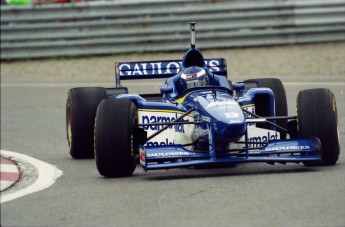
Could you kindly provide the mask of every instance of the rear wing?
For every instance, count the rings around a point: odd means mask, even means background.
[[[168,78],[177,74],[181,69],[182,61],[178,60],[164,60],[162,61],[154,61],[132,62],[121,62],[115,63],[115,75],[116,87],[121,87],[120,80],[142,79],[147,79]],[[227,73],[226,60],[223,58],[213,58],[209,59],[205,59],[205,64],[208,69],[215,74],[220,75],[227,77]]]

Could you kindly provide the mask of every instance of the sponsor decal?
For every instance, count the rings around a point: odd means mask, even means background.
[[[265,151],[288,151],[305,150],[309,150],[310,148],[309,144],[304,146],[275,146],[266,148]]]
[[[227,118],[235,118],[239,117],[239,114],[234,112],[227,112],[229,113],[225,113],[224,116]]]
[[[147,156],[148,158],[161,157],[165,157],[182,156],[188,156],[189,154],[189,152],[179,151],[175,151],[177,152],[164,152],[152,153],[148,153]]]
[[[174,115],[175,116],[160,115],[162,116],[152,115],[142,115],[142,124],[157,123],[171,122],[177,119],[178,117],[176,112]],[[169,126],[169,129],[174,129],[175,132],[180,133],[185,133],[184,126],[183,124],[177,124]],[[144,130],[148,130],[157,131],[166,126],[164,125],[152,125],[150,126],[143,126]]]
[[[168,138],[165,138],[165,141],[158,141],[160,142],[156,141],[152,142],[153,141],[148,141],[146,144],[146,146],[160,146],[158,145],[162,146],[173,145],[175,144],[175,141],[174,140],[170,141],[169,140]]]
[[[186,75],[186,79],[193,79],[197,78],[197,74],[192,74],[190,75]]]
[[[266,143],[272,140],[279,140],[280,138],[280,133],[276,131],[267,129],[259,128],[258,128],[254,125],[250,126],[247,126],[248,136],[248,142],[252,143],[250,145],[249,143],[249,148],[256,148],[264,146],[263,145],[259,143]],[[245,142],[245,137],[244,135],[241,139],[241,141]]]
[[[181,61],[177,62],[175,61],[168,62],[170,61],[164,61],[160,62],[154,62],[132,63],[125,63],[119,64],[120,77],[121,76],[136,76],[141,75],[172,74],[178,74],[181,69],[182,62]],[[206,61],[205,59],[205,64],[210,67],[211,68],[209,68],[211,72],[219,72],[220,70],[220,61],[218,60],[212,60]]]
[[[141,147],[140,146],[139,156],[140,160],[140,164],[145,166],[146,165],[146,161],[145,152],[143,148]]]
[[[173,74],[171,73],[177,74],[180,70],[182,62],[154,62],[150,63],[142,63],[128,64],[124,63],[119,65],[120,75],[121,76],[125,76],[125,75],[129,76],[136,75],[145,75],[166,74]],[[161,69],[165,69],[164,71]]]
[[[168,125],[170,126],[167,129],[158,134],[145,144],[145,146],[164,146],[178,144],[187,144],[192,142],[191,135],[196,125],[190,124],[192,125],[186,124],[187,125],[179,124]],[[162,110],[140,109],[138,113],[138,119],[140,124],[164,123],[171,122],[175,120],[182,115],[182,112],[174,111],[169,112],[169,110],[164,111]],[[164,128],[167,125],[145,125],[147,126],[142,126],[149,136]],[[183,120],[192,121],[194,120],[193,117],[188,115],[183,118]]]
[[[243,121],[239,120],[230,120],[229,123],[232,124],[243,123]]]
[[[251,148],[259,148],[264,146],[264,145],[260,143],[267,143],[272,140],[279,140],[280,138],[280,133],[273,130],[264,129],[260,128],[256,128],[255,126],[249,126],[251,127],[247,127],[248,133],[248,142],[251,144],[248,144],[248,147]],[[243,145],[239,145],[231,144],[231,149],[240,149],[245,147]],[[245,142],[245,136],[244,136],[238,141]]]
[[[259,144],[263,142],[266,143],[271,140],[275,140],[279,139],[278,135],[274,132],[274,134],[272,134],[272,131],[267,131],[267,134],[266,134],[255,136],[248,137],[248,142],[253,143],[252,145],[251,143],[249,147],[259,147],[263,145]]]
[[[209,122],[211,121],[210,117],[209,117],[202,115],[201,119],[204,121]]]

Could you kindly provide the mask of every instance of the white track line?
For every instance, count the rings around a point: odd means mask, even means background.
[[[0,150],[1,155],[9,157],[13,157],[14,160],[23,161],[29,163],[35,167],[38,171],[38,177],[36,181],[31,185],[21,190],[17,191],[13,193],[5,194],[6,195],[1,194],[0,199],[0,203],[8,202],[9,201],[29,194],[45,189],[49,187],[55,183],[56,179],[62,176],[63,172],[56,167],[50,164],[26,155],[10,151],[4,150]]]

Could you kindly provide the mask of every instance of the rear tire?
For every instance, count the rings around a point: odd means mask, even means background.
[[[305,162],[304,164],[308,166],[323,165],[333,165],[337,162],[340,152],[339,133],[337,113],[336,101],[332,92],[328,89],[318,88],[320,89],[312,89],[299,92],[297,99],[298,130],[298,137],[306,138],[311,137],[316,137],[320,139],[322,145],[321,162]]]
[[[97,111],[95,126],[95,155],[97,168],[100,174],[106,177],[124,177],[132,175],[136,166],[136,160],[135,156],[138,152],[138,146],[134,144],[133,131],[134,128],[137,123],[137,109],[135,105],[132,101],[125,99],[111,99],[107,100],[103,100],[100,104]]]
[[[252,79],[244,81],[245,83],[248,82],[254,82],[256,83],[258,87],[265,87],[269,88],[273,91],[275,98],[275,112],[276,116],[287,116],[288,114],[287,103],[286,94],[284,86],[280,80],[276,78],[261,78],[259,79]],[[281,127],[285,129],[287,128],[287,120],[282,119],[284,120],[276,120],[276,124]],[[280,136],[282,140],[286,138],[286,132],[278,129],[276,130],[280,132]]]
[[[69,147],[70,154],[74,159],[93,158],[94,156],[93,148],[94,140],[94,124],[96,113],[97,108],[102,99],[106,98],[106,89],[99,87],[91,87],[87,88],[74,88],[69,90],[66,105],[66,123],[67,139]]]

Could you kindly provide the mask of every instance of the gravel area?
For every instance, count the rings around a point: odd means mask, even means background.
[[[338,43],[314,44],[287,46],[261,47],[253,48],[241,48],[218,50],[208,50],[203,52],[205,58],[218,57],[224,57],[227,61],[229,78],[234,81],[238,81],[255,77],[276,77],[280,78],[284,81],[290,81],[297,76],[304,81],[345,81],[345,42]],[[113,56],[104,56],[81,58],[14,61],[9,62],[1,61],[1,83],[25,83],[29,82],[56,83],[113,83],[114,67],[114,61],[135,61],[148,60],[171,59],[181,59],[184,53],[181,52],[177,53],[160,53],[136,54]]]

